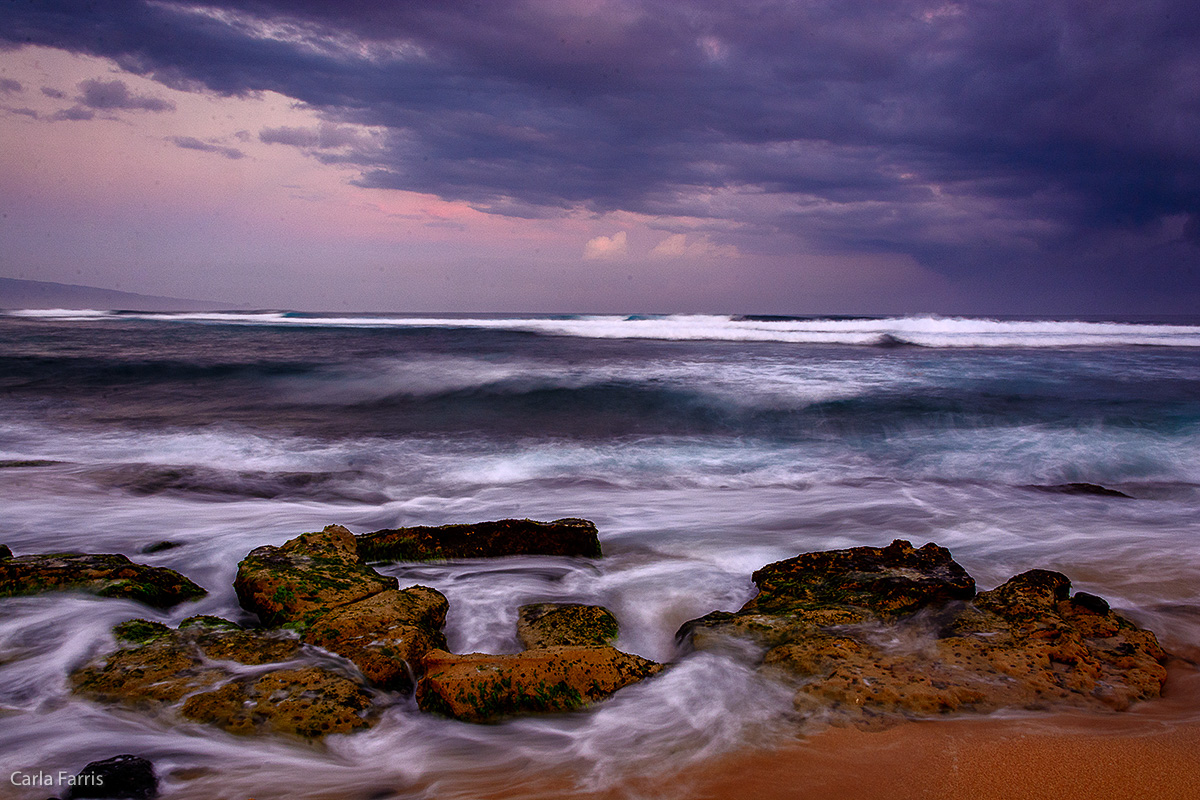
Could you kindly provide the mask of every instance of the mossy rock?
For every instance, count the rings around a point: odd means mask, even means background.
[[[603,699],[622,687],[656,674],[663,666],[640,657],[603,646],[599,647],[552,647],[508,655],[471,654],[456,655],[440,650],[431,651],[424,659],[425,676],[417,686],[417,703],[424,710],[470,722],[494,722],[511,716],[572,711]]]
[[[903,541],[884,548],[857,548],[804,555],[765,567],[753,575],[761,593],[736,612],[715,612],[683,625],[679,637],[699,650],[721,647],[728,638],[748,639],[765,648],[762,669],[796,685],[796,706],[807,712],[818,706],[858,725],[873,726],[884,720],[966,712],[988,712],[1007,707],[1042,708],[1058,706],[1122,709],[1137,701],[1158,696],[1166,678],[1165,655],[1154,636],[1112,611],[1103,599],[1084,593],[1071,597],[1069,578],[1057,572],[1033,569],[973,598],[974,583],[943,549],[930,544],[918,550]]]
[[[264,625],[273,626],[288,624],[301,631],[322,615],[339,606],[358,601],[385,590],[398,588],[397,578],[381,575],[359,561],[354,536],[343,527],[332,525],[319,532],[302,534],[279,547],[267,546],[256,548],[239,563],[234,587],[242,607],[258,615]]]
[[[448,605],[446,598],[435,590],[421,585],[399,590],[387,590],[357,602],[337,607],[316,619],[303,634],[306,642],[334,652],[352,661],[372,684],[386,689],[407,690],[412,689],[412,676],[420,673],[423,658],[429,650],[446,648],[446,641],[443,632]]]
[[[301,642],[278,631],[244,630],[218,617],[199,617],[177,629],[145,620],[131,620],[114,628],[122,648],[74,671],[69,677],[74,692],[89,699],[217,725],[232,733],[279,733],[316,739],[331,733],[347,733],[372,725],[379,715],[375,695],[365,684],[321,667],[288,664],[301,655]],[[257,671],[248,678],[244,666],[264,667],[279,663],[278,668]]]
[[[156,608],[170,608],[180,603],[204,596],[208,592],[174,570],[137,564],[120,554],[98,554],[56,553],[0,558],[0,597],[38,594],[44,592],[74,590],[105,597],[135,600]]]
[[[611,612],[601,606],[574,604],[541,603],[526,605],[519,607],[517,629],[518,639],[527,650],[556,646],[602,646],[611,644],[619,634],[618,622]]]
[[[526,519],[510,519],[477,523],[439,526],[421,526],[381,530],[359,536],[357,542],[359,555],[366,563],[389,562],[410,562],[531,555],[601,557],[601,550],[595,524],[585,519],[565,518],[549,522],[542,522]]]

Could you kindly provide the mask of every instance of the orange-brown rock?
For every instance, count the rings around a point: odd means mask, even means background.
[[[239,565],[234,587],[242,607],[257,614],[264,625],[271,626],[289,624],[304,628],[331,609],[360,600],[382,591],[397,588],[397,579],[377,573],[359,560],[354,536],[342,526],[332,525],[319,532],[302,534],[279,547],[263,546],[251,551]]]
[[[601,646],[610,644],[617,638],[619,631],[618,622],[608,609],[596,605],[542,603],[520,606],[518,614],[517,633],[519,641],[527,650],[555,646]]]
[[[418,686],[417,700],[421,709],[472,722],[486,722],[521,714],[569,711],[604,698],[622,687],[657,673],[663,666],[608,646],[574,647],[559,646],[506,655],[471,654],[456,655],[443,651],[432,651],[424,657],[425,676]]]
[[[211,691],[194,694],[187,699],[181,710],[182,716],[196,721],[214,724],[234,734],[278,733],[316,739],[327,735],[350,733],[374,724],[372,696],[364,686],[320,666],[272,671],[256,677],[231,681]]]
[[[1060,573],[1033,569],[968,602],[963,571],[945,566],[949,553],[924,566],[915,563],[912,553],[933,552],[930,545],[915,551],[904,541],[885,548],[863,548],[804,556],[764,568],[754,575],[763,591],[736,613],[716,612],[684,625],[680,633],[698,648],[718,647],[725,637],[750,638],[764,646],[763,669],[795,683],[797,707],[832,709],[836,715],[865,725],[889,717],[989,711],[1004,707],[1040,708],[1060,705],[1123,709],[1135,701],[1158,696],[1165,680],[1164,654],[1153,635],[1110,610],[1102,599],[1085,593],[1070,596],[1070,580]],[[945,578],[957,589],[952,593],[932,583]]]
[[[420,671],[423,656],[432,649],[445,649],[446,641],[442,632],[448,608],[447,598],[429,587],[416,586],[401,590],[389,589],[362,600],[335,608],[317,619],[304,634],[304,641],[342,655],[354,663],[371,683],[384,688],[407,689],[412,687],[412,677]]]
[[[294,663],[303,656],[298,640],[281,632],[242,630],[232,623],[212,617],[187,619],[178,629],[140,619],[121,624],[114,630],[122,648],[71,673],[72,690],[86,698],[214,724],[234,733],[275,732],[311,738],[333,733],[344,733],[374,724],[373,693],[365,685],[321,667]],[[280,664],[245,678],[245,666],[266,666]]]

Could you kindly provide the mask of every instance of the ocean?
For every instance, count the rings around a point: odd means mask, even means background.
[[[683,653],[674,637],[681,623],[714,610],[735,610],[753,595],[752,570],[802,552],[907,540],[946,546],[985,590],[1030,567],[1058,570],[1157,635],[1168,650],[1194,659],[1200,654],[1200,319],[1121,321],[894,317],[324,315],[273,311],[181,314],[51,310],[5,312],[0,318],[0,538],[16,554],[68,551],[122,553],[139,562],[176,569],[209,590],[207,598],[164,613],[127,601],[62,594],[0,600],[0,772],[69,769],[126,751],[153,759],[173,798],[474,797],[481,775],[557,775],[570,792],[625,792],[648,776],[681,775],[711,759],[819,734],[823,719],[796,717],[789,691],[756,673],[752,653]],[[404,585],[431,585],[450,598],[447,638],[454,652],[517,652],[516,607],[539,601],[599,603],[618,616],[621,648],[673,666],[584,713],[477,726],[428,716],[401,697],[375,729],[315,746],[278,739],[248,739],[75,699],[65,683],[68,671],[112,646],[111,626],[136,616],[170,623],[200,612],[246,622],[231,586],[237,563],[251,549],[336,523],[359,533],[390,527],[512,518],[587,517],[598,525],[604,559],[528,558],[383,567]],[[1131,498],[1045,492],[1068,483],[1102,484]],[[1177,717],[1200,722],[1200,704],[1184,704]],[[178,547],[147,555],[142,549],[166,539]],[[14,798],[43,798],[47,791],[15,788]]]

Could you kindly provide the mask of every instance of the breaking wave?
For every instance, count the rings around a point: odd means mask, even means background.
[[[711,315],[569,315],[537,317],[483,317],[376,315],[327,315],[280,311],[169,313],[155,313],[61,309],[32,309],[7,312],[10,316],[61,321],[147,320],[168,323],[301,327],[418,329],[424,328],[492,330],[599,339],[647,339],[677,341],[767,342],[888,347],[911,346],[938,348],[1054,348],[1140,346],[1200,347],[1200,325],[1064,320],[1007,320],[963,317],[911,316],[872,318],[811,318]]]

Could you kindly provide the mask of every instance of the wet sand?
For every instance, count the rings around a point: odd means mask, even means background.
[[[1194,664],[1177,661],[1170,664],[1166,695],[1122,713],[1055,712],[1006,717],[965,718],[904,723],[878,732],[835,727],[771,750],[737,753],[672,778],[639,778],[596,792],[581,792],[563,780],[547,776],[512,775],[506,787],[474,792],[474,796],[509,800],[541,798],[716,800],[999,800],[1200,800],[1200,672]],[[465,785],[445,785],[443,797],[472,797]]]
[[[907,723],[878,733],[837,727],[775,752],[738,756],[695,776],[691,798],[819,798],[823,800],[933,798],[1043,798],[1057,800],[1127,800],[1138,797],[1159,800],[1198,800],[1200,793],[1200,674],[1195,667],[1177,662],[1171,666],[1166,696],[1121,714],[1070,713],[1016,718],[964,719]]]

